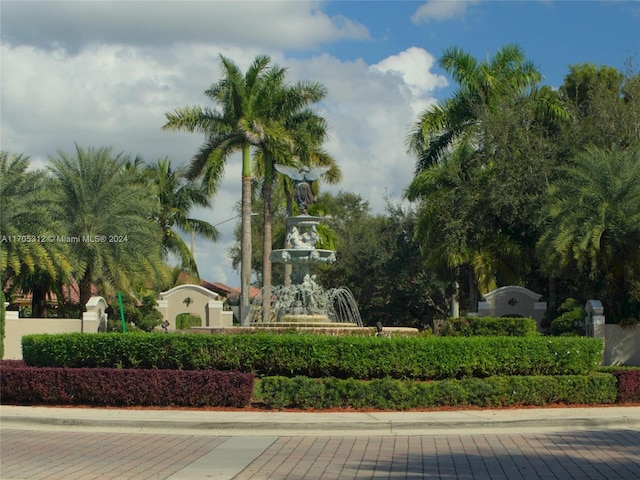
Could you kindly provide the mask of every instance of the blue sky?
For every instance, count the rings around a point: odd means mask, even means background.
[[[315,80],[327,86],[328,96],[317,108],[331,126],[326,148],[336,158],[344,171],[343,183],[330,189],[356,192],[369,202],[374,213],[383,213],[386,198],[399,201],[412,176],[415,161],[405,153],[404,136],[421,111],[450,95],[456,87],[436,63],[444,48],[457,46],[482,60],[510,42],[520,45],[546,78],[543,83],[558,88],[571,64],[590,62],[624,69],[629,57],[640,63],[640,2],[618,1],[330,1],[107,1],[3,0],[0,4],[1,40],[0,143],[3,150],[31,155],[33,167],[41,167],[60,150],[72,153],[74,142],[84,146],[108,146],[151,162],[169,155],[175,164],[187,164],[204,139],[196,134],[162,132],[165,112],[189,104],[209,105],[203,91],[219,78],[219,54],[225,54],[245,69],[257,54],[268,54],[275,63],[287,67],[290,80]],[[233,221],[221,225],[222,240],[216,243],[196,240],[196,259],[203,278],[238,286],[238,274],[231,269],[227,253],[232,243]],[[216,224],[234,216],[233,206],[240,197],[240,173],[238,157],[229,159],[224,182],[210,209],[195,210],[194,215]]]

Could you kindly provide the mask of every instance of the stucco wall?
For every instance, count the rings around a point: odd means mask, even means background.
[[[3,359],[14,359],[18,360],[22,359],[22,353],[21,340],[24,335],[45,333],[49,334],[62,333],[73,333],[81,331],[81,319],[75,319],[28,318],[19,318],[15,319],[7,318],[5,326],[4,353]],[[84,320],[84,331],[88,333],[97,332],[98,326],[98,321],[88,320]]]
[[[640,366],[640,326],[623,328],[618,325],[605,325],[605,346],[603,362],[604,365],[615,365]]]

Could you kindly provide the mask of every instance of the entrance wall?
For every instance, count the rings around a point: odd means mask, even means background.
[[[223,303],[219,298],[218,294],[198,285],[190,284],[178,286],[164,292],[160,293],[160,298],[157,302],[157,309],[163,316],[163,320],[169,323],[167,329],[171,331],[176,331],[176,315],[183,313],[189,313],[200,316],[203,322],[203,326],[213,326],[217,327],[232,326],[233,322],[233,312],[223,310]]]

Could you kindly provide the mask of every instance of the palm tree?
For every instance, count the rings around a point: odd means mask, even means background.
[[[626,150],[589,147],[574,159],[574,165],[564,167],[558,181],[550,187],[550,197],[547,210],[548,224],[538,244],[539,254],[545,259],[544,266],[548,272],[555,274],[572,265],[592,283],[601,284],[601,291],[589,294],[604,294],[603,302],[613,318],[622,319],[640,315],[640,148],[637,146]]]
[[[167,270],[162,260],[162,232],[152,218],[155,202],[137,176],[131,175],[131,170],[125,168],[126,158],[122,154],[114,155],[111,148],[92,148],[84,149],[76,145],[76,152],[73,156],[60,151],[57,158],[52,158],[48,168],[55,181],[49,200],[53,216],[63,226],[73,268],[72,275],[79,288],[80,303],[83,307],[91,295],[92,284],[98,286],[105,292],[112,292],[117,289],[129,291],[138,285],[162,282]]]
[[[165,257],[170,253],[175,255],[181,260],[182,268],[195,277],[199,276],[197,266],[192,252],[178,233],[173,228],[177,228],[186,233],[200,235],[215,242],[219,236],[217,229],[206,221],[190,218],[189,214],[193,206],[199,206],[206,207],[210,206],[209,197],[203,189],[186,180],[186,168],[172,168],[170,159],[165,158],[145,168],[146,177],[153,187],[157,198],[157,203],[152,216],[162,230],[162,244]]]
[[[267,139],[278,139],[282,133],[282,125],[277,122],[271,122],[273,103],[270,99],[274,93],[273,88],[282,85],[277,80],[284,75],[281,69],[268,67],[271,59],[267,56],[258,56],[243,76],[238,66],[228,58],[221,56],[222,78],[208,89],[205,93],[215,105],[214,109],[197,106],[186,106],[166,114],[167,121],[162,129],[169,130],[183,130],[205,134],[206,140],[192,160],[188,173],[190,179],[202,176],[203,185],[207,187],[208,193],[215,193],[221,181],[227,158],[238,150],[242,152],[242,191],[241,216],[242,220],[241,241],[241,318],[246,315],[249,302],[249,289],[251,274],[251,147],[259,145]]]
[[[34,313],[41,314],[45,295],[50,288],[54,280],[60,280],[69,273],[70,267],[67,257],[67,246],[56,241],[56,236],[61,234],[59,226],[54,222],[45,202],[48,195],[48,180],[43,170],[29,171],[29,157],[2,151],[0,155],[0,267],[1,271],[0,288],[10,287],[14,291],[17,287],[33,294]]]
[[[474,135],[474,127],[480,114],[487,111],[496,111],[500,99],[507,97],[515,98],[531,94],[543,77],[532,62],[525,60],[524,52],[516,45],[506,45],[490,60],[481,62],[459,48],[455,47],[445,50],[439,61],[439,66],[452,76],[460,87],[453,97],[439,104],[435,104],[424,111],[407,136],[406,142],[409,153],[417,157],[416,174],[443,159],[453,146],[461,142],[468,142],[472,144],[477,141]],[[562,110],[555,105],[547,112],[566,117]]]

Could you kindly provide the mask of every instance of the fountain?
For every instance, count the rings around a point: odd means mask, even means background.
[[[307,215],[306,206],[314,200],[308,184],[327,171],[327,167],[315,167],[311,169],[304,167],[300,170],[282,165],[276,165],[276,169],[292,178],[296,183],[296,198],[301,214],[287,219],[289,230],[287,237],[288,248],[271,251],[270,260],[274,263],[292,265],[291,284],[286,286],[275,286],[271,288],[270,314],[269,321],[265,322],[262,315],[262,300],[258,300],[252,304],[249,314],[249,321],[252,326],[307,327],[362,327],[363,325],[354,297],[348,289],[343,287],[326,290],[316,282],[316,276],[312,274],[311,267],[315,265],[330,264],[336,261],[335,251],[315,248],[319,238],[317,230],[321,217]]]

